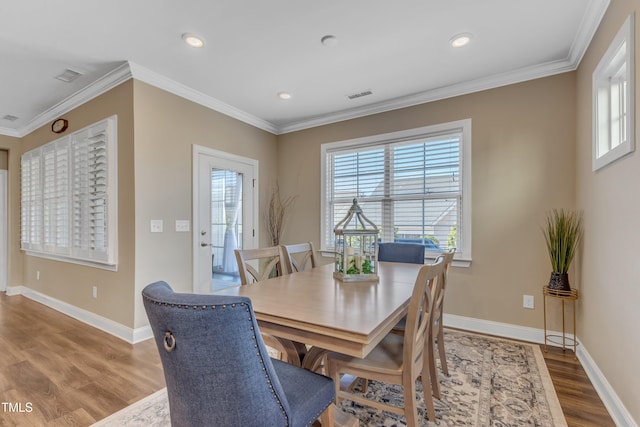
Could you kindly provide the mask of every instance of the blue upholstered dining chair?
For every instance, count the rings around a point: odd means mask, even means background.
[[[380,243],[378,246],[378,253],[377,260],[380,261],[399,262],[420,264],[424,264],[425,258],[425,247],[419,244],[405,243]]]
[[[320,416],[322,424],[333,426],[333,403],[335,388],[331,379],[301,368],[269,358],[249,299],[244,297],[174,293],[166,282],[157,282],[147,286],[142,292],[144,304],[161,358],[167,387],[172,426],[203,426],[207,425],[234,426],[309,426]]]

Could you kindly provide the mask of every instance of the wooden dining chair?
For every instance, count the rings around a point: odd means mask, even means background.
[[[240,250],[236,248],[235,253],[240,277],[241,285],[245,285],[266,280],[272,277],[276,277],[288,274],[289,270],[285,261],[281,246],[273,246],[264,248],[246,249]],[[301,366],[301,361],[306,353],[306,348],[303,344],[294,342],[278,337],[263,333],[262,336],[266,345],[279,353],[279,358],[297,366]]]
[[[283,254],[285,258],[285,263],[289,269],[289,273],[292,273],[302,271],[308,268],[315,268],[317,265],[314,246],[312,242],[306,242],[306,243],[283,245]]]
[[[439,280],[433,282],[432,296],[434,302],[433,304],[431,336],[427,342],[430,359],[433,363],[428,366],[433,383],[433,396],[440,400],[440,385],[438,379],[437,367],[435,361],[436,353],[435,349],[437,346],[442,372],[447,375],[449,374],[446,358],[443,331],[443,310],[445,291],[448,278],[448,273],[455,254],[455,249],[452,249],[447,252],[441,254],[444,264]],[[394,326],[392,333],[402,335],[404,334],[406,326],[406,318]]]
[[[235,254],[239,271],[240,279],[242,285],[261,281],[269,278],[288,274],[288,270],[282,250],[281,246],[272,246],[272,247],[249,249],[235,250]]]
[[[361,404],[396,413],[405,415],[409,427],[419,426],[416,401],[416,381],[420,376],[423,387],[423,393],[429,420],[435,421],[435,411],[432,395],[430,372],[426,367],[431,363],[429,353],[426,349],[431,329],[433,323],[431,319],[433,304],[431,288],[440,275],[444,267],[444,260],[440,257],[435,263],[421,268],[416,279],[409,304],[405,335],[388,334],[382,340],[364,359],[333,352],[327,355],[327,370],[336,387],[336,404],[341,399],[347,399]],[[379,401],[368,399],[358,394],[350,393],[348,389],[342,390],[340,386],[340,378],[342,374],[371,379],[387,383],[403,385],[404,404],[402,408]]]

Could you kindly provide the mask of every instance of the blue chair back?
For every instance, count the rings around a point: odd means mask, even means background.
[[[380,261],[399,262],[419,264],[424,264],[425,254],[425,247],[419,244],[401,243],[380,243],[378,246],[378,255],[377,260]]]
[[[143,291],[143,300],[162,360],[169,399],[171,421],[173,426],[203,426],[208,425],[231,426],[273,425],[281,426],[291,425],[289,404],[260,334],[250,300],[242,297],[174,293],[166,282],[157,282],[146,287]]]

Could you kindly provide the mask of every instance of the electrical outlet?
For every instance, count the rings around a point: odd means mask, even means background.
[[[534,309],[534,296],[530,295],[523,295],[523,307],[529,309]]]
[[[92,291],[92,295],[94,299],[97,299],[97,286],[93,286]]]
[[[163,232],[163,220],[151,220],[150,223],[150,232],[155,233],[159,233]]]
[[[36,272],[36,280],[39,281],[40,279],[40,272],[38,269]]]
[[[190,228],[190,224],[189,220],[176,220],[175,223],[175,231],[178,232],[189,232]]]

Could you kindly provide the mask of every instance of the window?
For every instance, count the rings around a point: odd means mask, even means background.
[[[68,261],[115,268],[116,262],[117,234],[116,219],[116,168],[115,164],[116,138],[116,115],[62,138],[25,153],[21,159],[21,248],[30,254]]]
[[[616,36],[593,73],[593,129],[592,170],[597,170],[634,150],[634,73],[633,15],[630,15]]]
[[[356,197],[365,215],[381,229],[380,242],[403,242],[424,244],[427,252],[436,253],[455,247],[458,259],[471,260],[471,184],[470,179],[471,141],[471,119],[455,122],[347,141],[323,144],[322,149],[322,250],[332,250],[334,246],[334,227],[346,214]]]

